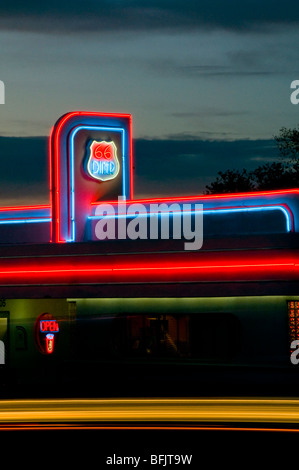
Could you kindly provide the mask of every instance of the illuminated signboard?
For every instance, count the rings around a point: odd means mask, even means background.
[[[56,344],[59,331],[59,325],[57,320],[53,318],[52,314],[44,313],[38,317],[35,323],[34,332],[35,342],[38,349],[42,354],[53,354],[54,350]]]
[[[43,333],[48,332],[52,332],[56,333],[59,332],[59,328],[58,323],[56,320],[40,320],[40,331]]]
[[[91,211],[91,204],[107,201],[129,200],[133,198],[133,179],[131,115],[91,112],[77,112],[68,113],[60,118],[53,127],[50,138],[50,181],[51,203],[51,241],[57,243],[91,241],[89,216]]]
[[[114,142],[99,141],[93,140],[89,147],[89,155],[87,165],[87,170],[89,174],[92,178],[97,179],[101,181],[105,181],[110,180],[116,178],[119,172],[119,162],[117,156],[117,148]]]

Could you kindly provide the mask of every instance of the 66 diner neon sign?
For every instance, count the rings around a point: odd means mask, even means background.
[[[87,171],[89,175],[93,178],[101,181],[105,181],[113,179],[118,175],[120,166],[117,155],[117,150],[116,146],[113,141],[110,142],[93,140],[89,146],[89,155],[87,165]]]

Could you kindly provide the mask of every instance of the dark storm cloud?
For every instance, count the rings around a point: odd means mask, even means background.
[[[0,201],[18,199],[21,205],[23,199],[36,197],[36,204],[41,200],[47,200],[49,195],[48,172],[48,160],[47,147],[48,139],[36,137],[31,138],[0,137]]]
[[[142,30],[154,28],[161,29],[189,29],[201,27],[212,28],[221,28],[241,30],[262,28],[266,25],[293,23],[299,22],[299,3],[295,0],[289,0],[288,4],[274,0],[242,0],[233,0],[229,1],[219,0],[210,1],[190,0],[162,0],[158,1],[150,0],[146,2],[134,0],[123,1],[111,0],[101,1],[93,0],[65,2],[54,0],[50,2],[43,2],[31,0],[25,2],[18,0],[13,2],[3,2],[0,8],[0,26],[5,29],[52,31],[87,31]]]
[[[180,136],[165,140],[157,140],[135,139],[134,144],[134,186],[135,197],[169,195],[185,195],[200,194],[205,190],[205,186],[216,178],[218,171],[247,168],[251,170],[264,163],[278,159],[278,153],[273,140],[215,141],[201,140],[195,137],[184,139]],[[36,137],[24,138],[0,137],[0,205],[5,205],[7,200],[20,204],[25,204],[29,200],[38,204],[47,201],[49,197],[48,160],[48,138]]]
[[[194,112],[175,112],[171,114],[171,116],[184,119],[187,118],[192,118],[205,117],[209,116],[214,118],[217,117],[223,117],[238,116],[249,115],[248,111],[235,111],[227,110],[207,109],[206,109]]]
[[[181,135],[168,140],[146,140],[138,139],[135,143],[135,193],[145,195],[173,195],[200,194],[205,190],[205,186],[216,179],[218,172],[230,169],[243,169],[252,170],[265,163],[278,159],[278,152],[273,140],[214,141],[202,140],[190,136],[184,140]]]
[[[197,76],[216,77],[220,77],[224,76],[226,77],[233,76],[231,77],[254,76],[269,76],[275,74],[277,74],[277,70],[272,71],[260,70],[237,70],[231,67],[227,66],[221,66],[199,65],[188,66],[180,67],[180,71],[187,76],[194,76],[199,75]]]
[[[255,169],[257,157],[266,160],[279,157],[273,140],[257,140],[217,141],[201,140],[195,137],[190,137],[184,140],[180,135],[177,139],[173,138],[168,140],[155,140],[137,139],[135,143],[136,163],[136,173],[141,176],[149,175],[154,176],[159,168],[159,173],[163,174],[163,178],[171,180],[178,176],[184,178],[194,176],[194,170],[201,175],[216,175],[221,170],[246,167],[248,169]]]

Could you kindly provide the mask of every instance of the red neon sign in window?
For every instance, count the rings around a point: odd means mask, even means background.
[[[52,314],[44,313],[38,317],[35,323],[34,333],[36,346],[42,354],[52,354],[56,345],[59,332],[59,325],[57,320],[53,318]]]
[[[55,333],[59,332],[59,328],[58,323],[56,320],[40,320],[40,331],[44,333],[46,332],[50,332]]]

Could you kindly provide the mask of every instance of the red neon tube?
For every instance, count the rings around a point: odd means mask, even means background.
[[[120,255],[95,255],[91,257],[85,256],[65,256],[49,258],[38,258],[2,259],[0,271],[0,285],[45,285],[94,283],[107,284],[121,283],[172,282],[193,282],[258,281],[262,280],[275,281],[290,281],[299,279],[299,254],[290,251],[268,250],[264,252],[252,250],[237,252],[209,252],[159,253]]]
[[[60,163],[60,151],[59,147],[60,139],[60,135],[64,126],[67,121],[76,116],[90,117],[95,116],[108,117],[125,118],[129,119],[129,133],[132,129],[132,119],[130,114],[110,113],[86,112],[76,111],[75,112],[71,112],[62,117],[60,121],[52,128],[50,139],[50,156],[49,160],[50,170],[50,174],[54,169],[55,179],[55,195],[51,197],[52,216],[51,239],[52,242],[53,238],[53,232],[54,234],[53,226],[54,224],[56,231],[56,241],[59,243],[63,243],[59,236],[60,232],[60,221],[61,217],[60,212],[60,173],[59,169]],[[130,183],[133,183],[132,168],[133,164],[132,155],[132,139],[130,139]],[[50,178],[50,191],[52,192],[54,183],[51,175]],[[133,196],[133,186],[131,186],[130,195],[131,199]],[[56,207],[55,221],[53,215],[53,208]]]

